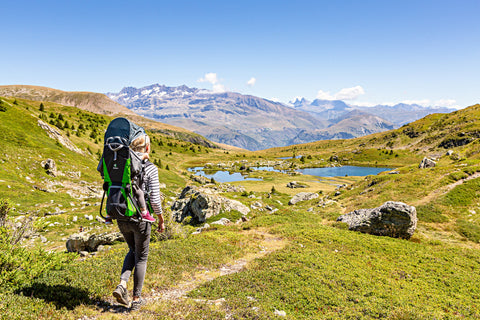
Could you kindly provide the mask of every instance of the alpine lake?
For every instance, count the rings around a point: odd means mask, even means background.
[[[342,166],[338,167],[331,167],[309,168],[296,169],[293,173],[323,178],[344,177],[364,177],[370,175],[376,175],[379,173],[392,170],[391,168],[373,167],[351,166]],[[211,170],[205,171],[205,167],[194,167],[187,170],[193,173],[210,179],[214,178],[215,182],[226,183],[241,181],[262,181],[262,178],[253,178],[248,176],[248,172],[243,173],[237,172],[231,172],[224,170],[220,170],[212,172]],[[268,166],[255,167],[253,166],[248,169],[256,171],[289,173],[288,171],[275,169],[274,167]]]

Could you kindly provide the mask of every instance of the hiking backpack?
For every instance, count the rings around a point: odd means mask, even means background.
[[[104,192],[100,208],[100,214],[104,219],[106,218],[102,213],[103,202],[106,194],[107,195],[106,206],[106,213],[110,218],[125,221],[139,221],[140,213],[132,188],[140,188],[143,180],[143,170],[142,161],[130,147],[131,142],[145,134],[144,129],[124,118],[116,118],[110,122],[105,133],[103,154],[97,169],[101,174],[104,180],[103,188]]]

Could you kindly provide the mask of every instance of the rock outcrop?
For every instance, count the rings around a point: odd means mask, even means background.
[[[173,212],[173,216],[177,222],[181,222],[185,217],[190,216],[203,223],[207,219],[218,214],[223,211],[228,211],[235,210],[241,212],[243,215],[247,215],[250,211],[250,209],[238,201],[219,196],[214,190],[206,188],[200,188],[192,186],[187,186],[181,193],[179,199],[174,202],[171,208]]]
[[[319,194],[317,193],[301,192],[292,197],[288,204],[290,205],[294,205],[299,202],[315,199],[319,197]]]
[[[371,209],[359,209],[341,216],[336,220],[338,221],[347,223],[350,230],[382,236],[387,236],[397,238],[409,239],[413,234],[416,228],[417,220],[416,208],[401,202],[388,201],[379,207]]]

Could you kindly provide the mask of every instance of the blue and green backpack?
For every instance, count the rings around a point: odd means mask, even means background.
[[[145,134],[144,129],[125,118],[116,118],[110,122],[105,133],[103,153],[97,168],[104,180],[103,188],[104,192],[100,208],[100,215],[105,218],[102,212],[105,195],[107,196],[106,205],[106,213],[110,218],[125,221],[138,221],[140,217],[140,212],[132,188],[141,186],[144,172],[141,160],[133,150],[129,147],[132,141]]]

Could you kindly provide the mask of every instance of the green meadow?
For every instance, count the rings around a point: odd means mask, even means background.
[[[185,138],[186,133],[170,134],[160,130],[150,130],[152,145],[151,161],[158,165],[167,218],[167,234],[153,234],[143,294],[149,303],[140,311],[130,313],[116,304],[111,295],[118,282],[126,245],[119,242],[88,258],[65,250],[66,239],[81,228],[92,233],[114,232],[118,227],[84,219],[84,215],[98,215],[102,183],[96,169],[103,146],[103,133],[112,117],[52,103],[0,97],[0,318],[5,319],[414,319],[476,319],[480,318],[480,142],[480,105],[451,113],[432,115],[395,130],[349,140],[324,141],[252,152],[208,147]],[[222,226],[210,224],[224,216],[236,222],[239,212],[225,212],[208,220],[210,227],[197,234],[191,234],[202,225],[189,220],[180,224],[172,221],[167,203],[175,199],[186,185],[200,185],[192,179],[188,167],[224,164],[233,172],[242,172],[261,181],[240,181],[230,183],[246,190],[221,194],[250,206],[259,201],[263,208],[252,209],[245,222]],[[338,216],[356,209],[377,207],[386,201],[400,201],[416,207],[419,221],[414,235],[408,240],[381,237],[350,231],[336,220]],[[249,167],[264,165],[269,162],[281,169],[350,165],[387,167],[398,172],[358,177],[350,176],[323,178],[277,172],[249,171]],[[39,120],[48,123],[79,148],[80,152],[73,151],[49,136],[38,124]],[[296,192],[318,192],[319,198],[291,206],[287,203]],[[41,166],[46,159],[54,159],[58,172],[53,176]],[[424,157],[435,158],[435,168],[421,169],[417,166]],[[291,180],[307,186],[300,189],[286,188]]]

